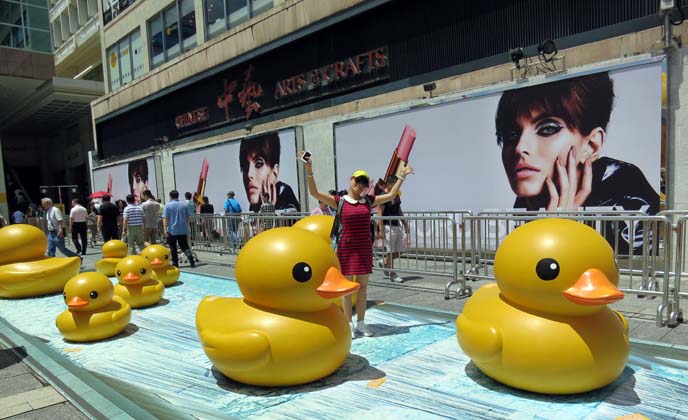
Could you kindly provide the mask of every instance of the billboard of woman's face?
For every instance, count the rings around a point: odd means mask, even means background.
[[[243,211],[259,211],[263,202],[269,202],[279,210],[293,209],[299,210],[298,192],[290,187],[298,185],[295,159],[296,151],[295,130],[289,129],[242,139],[238,141],[230,141],[205,148],[176,154],[174,156],[175,177],[177,188],[180,192],[197,191],[198,186],[199,170],[203,179],[203,192],[215,206],[221,206],[230,190],[236,192],[235,198]],[[266,200],[261,196],[264,192],[269,194]],[[240,192],[243,185],[244,193]]]
[[[375,178],[383,177],[388,160],[405,125],[409,124],[416,130],[417,138],[410,159],[418,175],[408,178],[403,187],[404,210],[453,210],[466,209],[477,212],[487,209],[574,209],[600,206],[642,210],[649,214],[657,213],[661,161],[661,61],[621,69],[552,81],[389,115],[337,125],[335,129],[338,187],[343,188],[353,170],[364,168]]]
[[[119,164],[96,169],[93,172],[94,185],[93,186],[94,192],[100,191],[108,193],[113,199],[113,202],[118,199],[125,199],[126,195],[133,194],[137,203],[142,201],[143,191],[150,190],[154,196],[157,196],[155,173],[154,158],[150,157],[133,160],[126,163]]]

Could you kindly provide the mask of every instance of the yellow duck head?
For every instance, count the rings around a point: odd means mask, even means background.
[[[114,288],[109,278],[102,274],[97,272],[84,272],[70,279],[65,286],[63,295],[69,310],[83,312],[96,310],[104,307],[112,301],[114,293]]]
[[[170,266],[171,260],[171,253],[169,249],[165,246],[155,244],[157,245],[151,245],[147,247],[141,252],[141,256],[149,260],[153,269],[161,269]]]
[[[102,245],[102,254],[104,258],[123,258],[127,256],[128,252],[127,244],[120,240],[111,240]]]
[[[619,274],[612,249],[604,238],[593,229],[581,223],[570,220],[547,218],[530,222],[518,228],[508,235],[497,250],[494,263],[495,276],[501,293],[508,301],[532,310],[561,315],[585,315],[597,312],[607,305],[623,298],[623,293],[618,290]]]
[[[42,258],[46,250],[48,241],[46,236],[41,229],[31,225],[23,224],[15,224],[0,229],[0,265],[13,263],[30,261]]]
[[[145,258],[137,255],[133,255],[124,258],[116,264],[116,276],[120,284],[125,285],[135,285],[144,283],[150,280],[153,272],[150,262]]]
[[[332,306],[332,299],[358,291],[359,285],[346,279],[341,273],[338,259],[330,244],[330,233],[334,217],[318,215],[304,218],[291,227],[277,228],[268,230],[251,239],[240,252],[236,263],[235,272],[238,284],[246,301],[268,308],[296,312],[305,312],[322,310]]]

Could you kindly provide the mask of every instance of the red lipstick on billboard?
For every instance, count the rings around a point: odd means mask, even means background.
[[[203,197],[204,197],[207,178],[209,167],[209,163],[205,157],[203,160],[201,171],[199,177],[196,193],[196,204],[199,205],[203,204]]]
[[[410,125],[406,125],[402,133],[399,143],[395,149],[383,179],[378,179],[378,187],[383,188],[384,185],[387,178],[392,175],[397,175],[400,167],[400,162],[407,163],[416,138],[416,132]]]

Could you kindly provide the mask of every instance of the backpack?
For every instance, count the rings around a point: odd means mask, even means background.
[[[335,218],[330,235],[331,238],[333,238],[333,249],[337,250],[341,234],[342,229],[341,220],[341,214],[343,206],[345,199],[342,197],[340,197]],[[372,208],[372,202],[369,196],[365,195],[364,197],[368,205]]]

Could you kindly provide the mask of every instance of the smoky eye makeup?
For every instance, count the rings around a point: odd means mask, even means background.
[[[497,142],[500,146],[509,145],[516,143],[520,137],[521,133],[521,128],[508,128],[503,130],[502,130],[497,133]]]
[[[548,118],[538,122],[536,129],[537,134],[541,136],[548,137],[556,134],[562,130],[566,126],[553,118]]]

